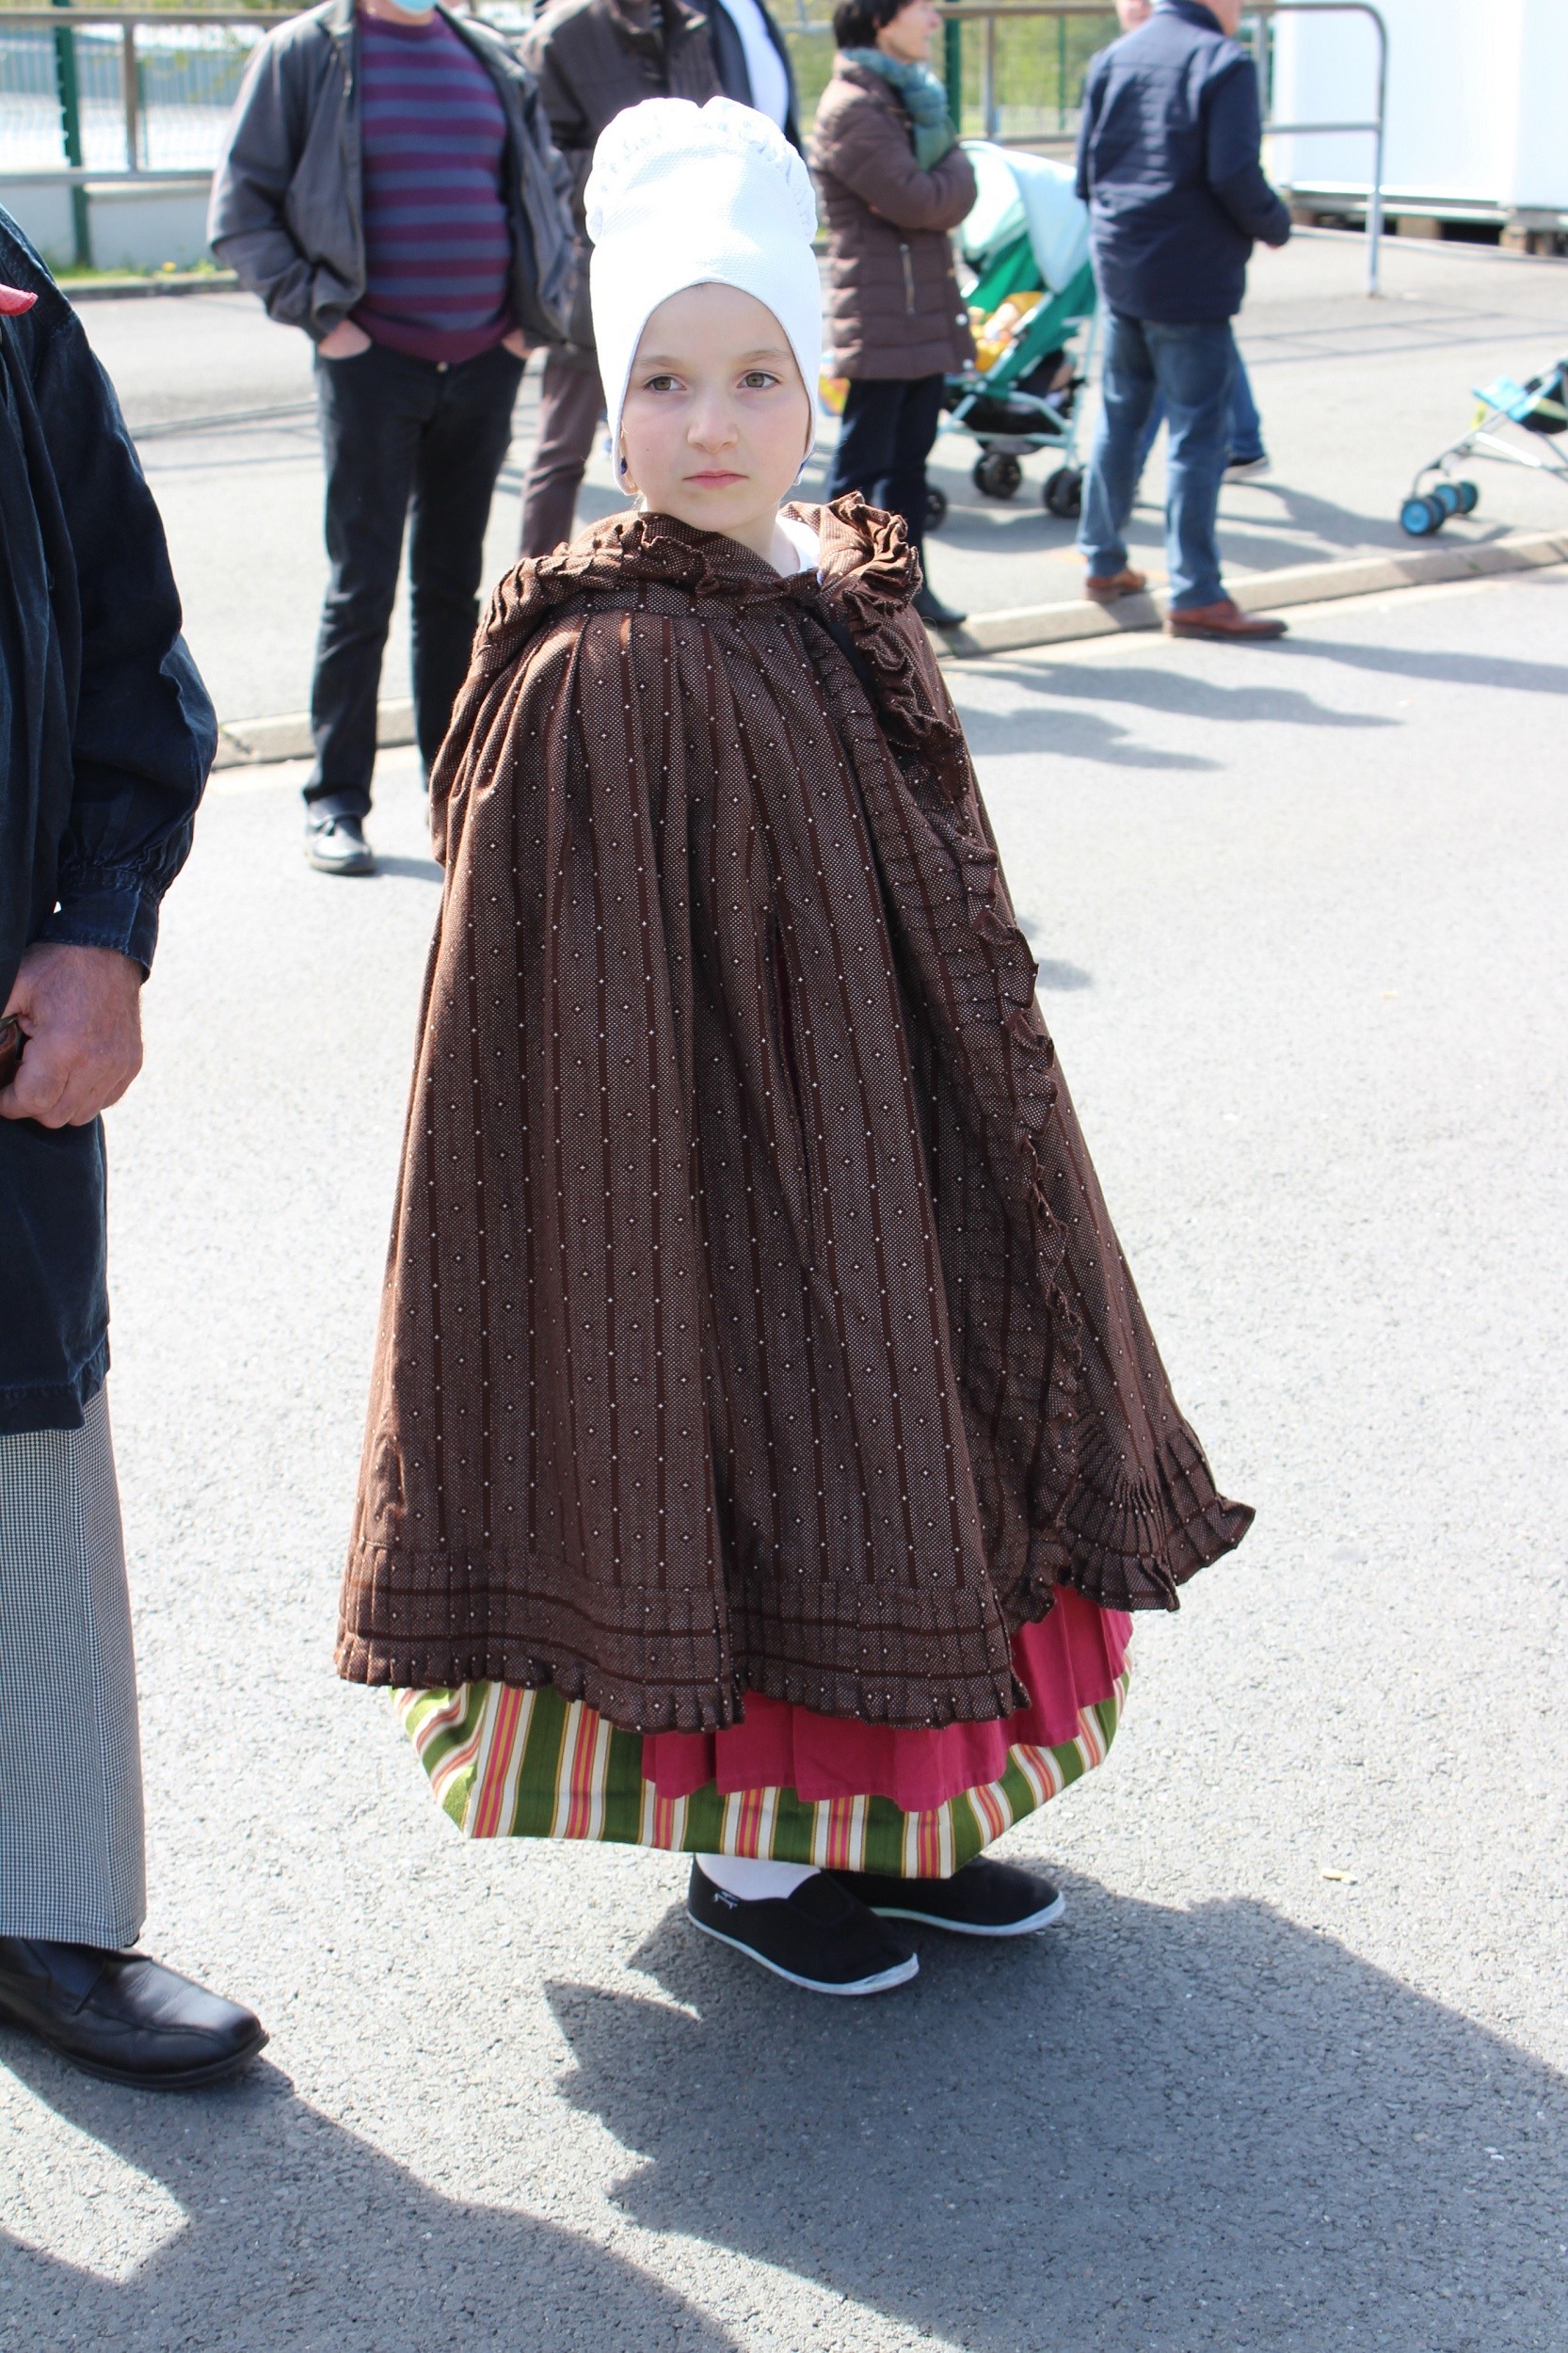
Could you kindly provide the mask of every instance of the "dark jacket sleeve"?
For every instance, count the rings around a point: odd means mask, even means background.
[[[1271,246],[1279,247],[1288,240],[1291,223],[1288,207],[1267,180],[1260,163],[1261,125],[1256,72],[1250,59],[1243,56],[1228,59],[1210,86],[1207,100],[1205,172],[1211,192],[1243,232]]]
[[[576,221],[581,231],[584,192],[592,165],[595,138],[589,108],[572,84],[565,55],[567,44],[555,38],[553,26],[541,30],[536,26],[517,40],[517,52],[536,81],[554,146],[566,167],[569,184],[569,199]]]
[[[305,87],[296,45],[271,39],[263,41],[241,86],[214,182],[208,219],[208,239],[220,262],[234,269],[245,288],[260,296],[270,318],[321,339],[338,320],[318,318],[313,296],[316,269],[286,226],[285,202],[305,138]]]
[[[1092,197],[1091,151],[1096,118],[1103,53],[1091,63],[1086,76],[1082,93],[1076,155],[1076,191],[1080,200],[1087,203]]]
[[[804,157],[805,146],[799,120],[799,95],[792,56],[787,40],[764,0],[758,0],[766,26],[785,72],[788,93],[786,120],[783,127],[786,137]]]
[[[955,146],[929,171],[918,165],[907,133],[893,111],[866,93],[855,91],[833,111],[827,131],[819,124],[815,144],[816,161],[851,189],[870,209],[899,230],[948,232],[957,227],[974,206],[976,187],[972,165],[963,148]]]
[[[73,312],[62,303],[63,315],[39,347],[34,377],[39,415],[61,504],[81,612],[80,668],[73,738],[73,793],[56,867],[58,908],[42,926],[42,938],[114,949],[151,968],[161,898],[189,852],[196,811],[216,745],[213,709],[181,634],[182,614],[160,520],[112,391]]]

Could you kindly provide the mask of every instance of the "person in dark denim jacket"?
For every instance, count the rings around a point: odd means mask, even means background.
[[[184,644],[163,530],[111,390],[72,312],[8,216],[0,216],[0,1008],[23,1032],[21,1060],[0,1095],[0,2019],[113,2080],[162,2087],[209,2081],[241,2064],[266,2040],[255,2018],[132,1951],[145,1905],[140,1783],[129,1611],[104,1386],[108,1362],[103,1109],[123,1096],[140,1067],[139,991],[154,954],[160,900],[184,861],[216,737],[212,708]]]
[[[1223,588],[1216,529],[1219,490],[1229,455],[1229,421],[1238,356],[1230,320],[1240,307],[1254,241],[1282,246],[1289,236],[1289,212],[1262,174],[1256,71],[1236,39],[1242,0],[1159,0],[1150,18],[1094,59],[1085,85],[1078,153],[1078,191],[1090,206],[1092,248],[1105,319],[1102,407],[1085,488],[1079,544],[1088,562],[1087,595],[1105,603],[1144,588],[1144,575],[1128,568],[1126,536],[1151,409],[1162,398],[1169,424],[1167,553],[1173,633],[1231,639],[1279,636],[1283,623],[1242,615]]]

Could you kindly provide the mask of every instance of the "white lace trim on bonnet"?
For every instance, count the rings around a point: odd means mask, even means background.
[[[728,99],[716,98],[700,107],[686,100],[654,99],[627,109],[607,126],[597,145],[585,193],[587,230],[594,246],[590,272],[592,312],[612,448],[618,451],[621,414],[633,359],[647,320],[661,303],[690,286],[714,282],[735,287],[763,303],[778,321],[793,352],[815,412],[822,337],[820,277],[811,247],[818,214],[809,177],[800,156],[766,117]]]

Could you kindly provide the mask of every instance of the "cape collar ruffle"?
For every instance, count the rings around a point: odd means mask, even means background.
[[[788,510],[818,534],[819,569],[784,575],[739,543],[722,535],[698,531],[665,515],[631,512],[612,516],[546,557],[524,560],[498,584],[474,646],[475,664],[490,674],[514,663],[530,638],[566,606],[596,600],[634,604],[643,586],[658,584],[684,592],[696,602],[728,606],[737,617],[760,605],[792,602],[836,638],[847,632],[886,735],[894,752],[919,760],[946,799],[957,799],[967,788],[969,768],[962,732],[927,676],[932,659],[922,628],[909,609],[922,576],[902,518],[872,508],[856,493],[826,505],[794,504]]]

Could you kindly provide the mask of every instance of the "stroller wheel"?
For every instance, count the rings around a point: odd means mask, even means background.
[[[1479,504],[1480,492],[1478,485],[1470,479],[1462,479],[1457,485],[1459,503],[1458,511],[1464,516],[1472,513]]]
[[[925,520],[926,528],[931,531],[939,530],[945,522],[949,512],[949,503],[946,493],[938,486],[928,482],[926,488],[926,506]]]
[[[1001,500],[1011,499],[1022,482],[1022,468],[1017,458],[1009,453],[985,449],[975,462],[972,476],[975,486],[984,495]]]
[[[1445,508],[1433,495],[1413,495],[1404,503],[1400,515],[1400,525],[1407,535],[1417,537],[1432,536],[1439,530],[1447,518]]]
[[[1461,511],[1463,503],[1458,486],[1450,480],[1444,479],[1436,483],[1431,495],[1444,510],[1445,517],[1450,517]]]
[[[1045,482],[1042,491],[1042,503],[1048,513],[1064,519],[1075,518],[1081,513],[1083,475],[1080,470],[1064,467],[1057,470]]]

